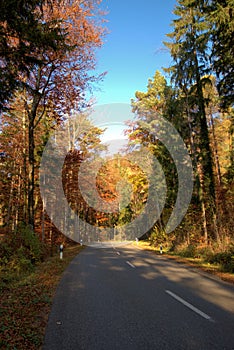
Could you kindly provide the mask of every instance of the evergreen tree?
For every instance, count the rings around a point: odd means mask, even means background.
[[[234,44],[233,46],[234,38],[234,0],[200,0],[199,2],[202,10],[205,16],[205,20],[209,23],[212,46],[211,44],[211,59],[212,67],[216,74],[218,79],[218,87],[219,93],[222,99],[222,106],[226,108],[234,103]]]
[[[172,41],[164,43],[170,50],[174,62],[173,66],[165,70],[171,73],[172,81],[183,90],[187,90],[194,96],[193,107],[193,113],[196,112],[196,119],[199,135],[198,148],[199,146],[198,161],[198,169],[200,173],[200,196],[202,203],[205,203],[206,211],[206,215],[205,222],[212,224],[218,240],[218,234],[216,222],[215,187],[212,155],[210,147],[210,143],[205,104],[205,99],[203,93],[203,76],[210,70],[209,63],[209,40],[210,36],[209,29],[209,24],[205,20],[198,4],[192,0],[178,0],[178,4],[173,12],[177,17],[173,22],[174,31],[167,35]]]

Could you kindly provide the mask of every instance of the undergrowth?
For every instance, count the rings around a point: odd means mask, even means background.
[[[213,248],[208,246],[209,247],[200,247],[199,245],[191,244],[187,246],[182,248],[177,248],[175,251],[176,254],[182,257],[199,259],[203,262],[205,263],[217,265],[220,269],[220,271],[232,273],[234,273],[234,246],[230,245],[225,251],[217,251]]]
[[[0,306],[0,316],[1,320],[0,333],[0,348],[5,349],[26,350],[24,349],[36,350],[40,349],[42,345],[49,312],[54,294],[58,283],[63,272],[69,263],[83,247],[77,245],[65,246],[63,259],[59,260],[59,253],[50,258],[45,253],[45,248],[26,226],[16,236],[8,237],[9,240],[1,242],[0,246],[1,260],[1,266],[0,275],[1,279],[0,286],[1,297]]]

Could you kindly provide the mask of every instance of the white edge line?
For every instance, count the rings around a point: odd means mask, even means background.
[[[208,315],[197,308],[183,299],[172,292],[168,290],[165,290],[165,292],[189,308],[193,311],[195,312],[204,318],[208,320],[212,321],[212,318]]]
[[[135,266],[131,263],[128,261],[126,261],[127,264],[133,268],[135,268]]]

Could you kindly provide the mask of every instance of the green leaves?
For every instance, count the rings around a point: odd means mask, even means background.
[[[205,17],[205,21],[209,26],[209,31],[211,43],[211,56],[210,56],[212,68],[216,73],[218,80],[218,88],[222,103],[222,107],[225,109],[234,104],[234,48],[233,44],[234,38],[234,0],[213,0],[208,2],[200,1],[201,7]]]

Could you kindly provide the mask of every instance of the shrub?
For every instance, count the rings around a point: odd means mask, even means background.
[[[220,265],[222,271],[234,273],[234,256],[231,251],[226,251],[224,252],[215,253],[210,261],[211,263]]]
[[[216,252],[218,253],[213,252],[211,248],[207,247],[203,248],[198,249],[198,256],[202,258],[204,262],[206,262],[212,264],[219,265],[222,271],[227,272],[233,273],[234,271],[234,256],[233,252],[229,250],[224,252]]]
[[[168,238],[168,237],[165,232],[165,231],[161,229],[155,225],[149,238],[150,245],[156,246],[161,244],[167,240]]]
[[[0,244],[0,265],[6,264],[10,258],[13,254],[14,250],[13,251],[12,245],[11,247],[7,241],[2,241]]]
[[[185,257],[191,258],[195,257],[197,252],[196,250],[196,246],[191,244],[189,245],[185,248],[180,251],[179,254],[180,256]]]
[[[22,271],[31,271],[36,263],[43,259],[44,253],[43,246],[38,237],[27,225],[21,224],[18,228],[16,232],[10,233],[6,235],[4,239],[0,244],[0,267],[2,271],[8,270],[14,272],[18,274]]]
[[[21,250],[23,250],[23,254],[33,263],[35,263],[41,260],[42,256],[42,245],[37,235],[34,234],[34,233],[29,226],[23,226],[20,230],[19,232],[21,236],[22,244],[20,248],[19,247],[19,252],[21,255]]]
[[[9,267],[12,272],[14,272],[18,275],[19,275],[23,272],[25,273],[33,271],[34,267],[32,263],[29,259],[24,256],[14,256],[9,263]]]
[[[202,259],[205,262],[211,263],[213,258],[214,254],[213,250],[209,247],[202,247],[197,249],[197,257]]]

